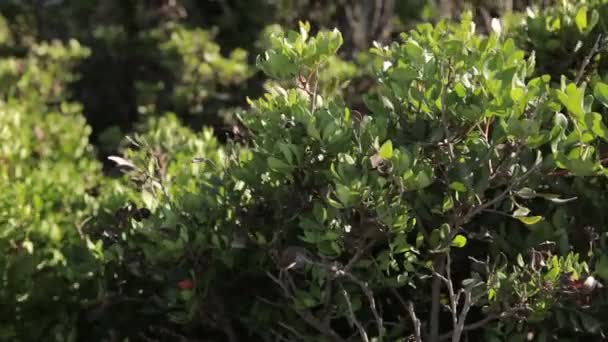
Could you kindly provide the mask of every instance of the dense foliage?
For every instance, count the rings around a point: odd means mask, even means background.
[[[0,339],[40,340],[46,337],[57,340],[66,340],[73,334],[78,308],[82,300],[95,295],[93,279],[102,271],[100,261],[102,245],[89,239],[82,231],[85,220],[96,211],[96,200],[93,191],[101,176],[101,168],[88,141],[90,130],[81,114],[81,105],[66,101],[64,90],[75,75],[69,72],[69,66],[87,55],[87,51],[73,41],[67,46],[55,42],[35,45],[24,58],[5,58],[0,63],[0,75],[4,92],[0,102],[0,189],[1,254],[2,284],[0,288],[1,312]]]
[[[165,341],[460,341],[465,339],[496,341],[567,341],[603,339],[607,325],[608,239],[606,206],[608,81],[605,67],[608,1],[563,1],[551,7],[534,7],[496,19],[487,18],[489,7],[478,7],[481,19],[464,10],[458,19],[408,25],[417,19],[431,17],[438,7],[412,1],[418,13],[388,1],[377,1],[378,9],[356,2],[325,6],[314,1],[278,2],[228,2],[160,1],[162,7],[135,0],[94,5],[68,1],[46,18],[39,2],[13,1],[1,6],[0,27],[0,295],[0,340],[13,341]],[[196,8],[222,11],[222,20],[198,17]],[[127,116],[115,121],[99,113],[124,110]],[[94,31],[84,19],[87,14],[98,21]],[[237,16],[252,29],[234,27]],[[289,30],[298,17],[310,19]],[[193,25],[198,19],[217,28]],[[344,30],[328,28],[340,21]],[[388,27],[378,22],[393,16]]]

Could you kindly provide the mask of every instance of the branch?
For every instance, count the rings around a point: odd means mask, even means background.
[[[284,337],[279,333],[275,330],[274,329],[270,329],[270,332],[276,337],[278,341],[286,342],[290,342],[291,341]]]
[[[517,309],[512,309],[499,314],[493,314],[486,317],[474,323],[469,324],[462,327],[462,332],[474,330],[481,328],[491,322],[495,320],[500,320],[512,316]],[[451,331],[441,335],[439,338],[440,341],[450,339],[455,332]]]
[[[430,341],[437,341],[439,334],[440,304],[441,288],[442,276],[439,274],[443,272],[444,266],[444,259],[442,255],[437,255],[435,259],[434,266],[436,270],[433,274],[432,290],[431,295],[431,302],[430,325]]]
[[[223,331],[226,336],[228,342],[238,342],[239,340],[236,333],[231,321],[229,317],[227,317],[224,304],[222,300],[216,294],[212,292],[210,296],[211,301],[215,304],[216,311],[218,316],[218,322],[220,327]]]
[[[588,54],[585,57],[582,64],[577,72],[575,79],[575,84],[578,85],[583,77],[586,69],[591,60],[599,50],[599,46],[602,36],[603,35],[599,34],[592,48]]]
[[[283,322],[278,322],[279,325],[284,328],[303,341],[306,341],[306,338],[296,331],[295,328],[292,327],[288,325]]]
[[[436,278],[444,282],[448,290],[450,300],[449,311],[451,311],[453,328],[449,335],[442,335],[431,341],[437,341],[451,338],[452,342],[459,342],[465,329],[465,325],[466,319],[471,307],[476,303],[477,299],[472,297],[472,289],[484,283],[480,282],[474,285],[461,288],[457,294],[454,290],[453,282],[451,276],[451,261],[449,252],[446,253],[445,268],[446,277],[445,276],[437,272],[432,273]],[[461,296],[464,296],[464,303],[460,311],[458,311],[458,306]]]
[[[354,311],[353,311],[351,302],[347,292],[342,285],[340,285],[342,289],[342,293],[346,301],[348,310],[349,312],[349,318],[350,322],[356,326],[362,339],[362,341],[366,342],[370,342],[367,334],[363,326],[358,320],[355,315]]]
[[[484,22],[484,25],[486,29],[486,33],[489,35],[491,34],[493,30],[492,31],[491,22],[492,18],[489,12],[484,6],[480,6],[479,8],[479,12],[480,12]]]
[[[357,252],[356,252],[351,259],[344,268],[343,272],[350,272],[354,266],[360,259],[367,250],[372,247],[375,242],[374,240],[373,240],[365,246],[360,246],[362,245],[364,240],[363,239],[358,247]]]
[[[314,87],[313,86],[311,105],[311,114],[314,115],[314,113],[316,110],[317,103],[317,99],[318,93],[317,95],[318,87],[318,83],[319,77],[317,68],[315,68],[314,72],[315,76]]]
[[[511,181],[507,188],[496,197],[489,201],[476,207],[467,213],[460,221],[456,226],[460,226],[468,222],[475,216],[486,209],[503,200],[519,183],[527,178],[540,167],[541,163],[537,163],[523,174],[519,177]]]
[[[310,326],[316,329],[320,333],[327,337],[332,341],[339,342],[346,342],[329,326],[324,324],[320,321],[308,311],[304,311],[298,310],[294,308],[294,310],[298,316]],[[282,289],[284,297],[292,301],[294,300],[294,296],[290,292],[287,286],[280,280],[268,272],[267,271],[267,276],[270,278]],[[288,279],[292,283],[291,277],[286,271],[285,275]]]
[[[396,288],[390,287],[391,293],[396,297],[399,302],[403,307],[409,314],[413,324],[414,328],[414,334],[415,342],[422,342],[421,335],[421,324],[420,320],[416,316],[413,303],[410,301],[406,302],[403,298],[399,293]]]
[[[421,342],[421,324],[420,320],[416,316],[413,303],[409,301],[407,306],[412,322],[414,326],[414,336],[415,342]]]
[[[447,103],[448,89],[450,88],[452,81],[451,76],[452,70],[448,61],[448,67],[446,83],[443,86],[441,97],[442,108],[441,113],[441,120],[444,132],[444,138],[446,143],[447,143],[450,160],[451,163],[455,158],[453,145],[450,141],[449,132],[447,113]],[[443,69],[441,69],[442,79],[443,83]]]
[[[384,326],[382,316],[380,316],[377,310],[375,301],[373,293],[369,288],[366,283],[358,279],[353,275],[349,273],[344,272],[343,275],[347,277],[350,280],[358,285],[364,293],[368,300],[370,304],[370,308],[375,319],[378,331],[378,336],[377,341],[382,342],[384,335]]]
[[[465,300],[464,304],[457,321],[457,325],[452,336],[452,342],[459,342],[464,328],[465,321],[471,306],[473,305],[472,295],[470,290],[464,290]],[[458,298],[455,299],[458,301]]]

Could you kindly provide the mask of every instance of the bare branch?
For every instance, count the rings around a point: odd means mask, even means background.
[[[444,69],[440,67],[443,86],[441,97],[442,108],[441,113],[441,122],[444,132],[444,140],[448,147],[450,162],[452,162],[455,158],[454,150],[453,145],[450,141],[448,120],[447,113],[448,115],[447,102],[448,90],[450,89],[452,81],[452,71],[448,61],[447,71],[447,75],[444,80]]]
[[[364,246],[359,246],[356,253],[353,256],[348,263],[344,268],[343,272],[350,272],[354,266],[368,249],[372,247],[375,241],[371,241],[371,242]]]
[[[370,308],[375,319],[378,331],[378,337],[377,342],[383,342],[384,330],[383,318],[378,312],[375,301],[373,292],[371,291],[366,283],[358,279],[353,275],[349,273],[344,272],[343,276],[345,276],[350,280],[358,285],[364,293],[368,300],[370,304]]]
[[[284,337],[279,333],[275,330],[274,329],[270,329],[270,332],[276,337],[278,341],[286,342],[290,342],[291,341]]]
[[[435,270],[433,273],[433,277],[431,297],[430,329],[429,335],[430,337],[430,341],[437,341],[439,334],[440,302],[442,279],[441,273],[443,272],[445,261],[443,255],[438,255],[435,257],[434,266]]]
[[[463,331],[466,318],[471,307],[473,303],[470,289],[468,289],[463,291],[465,298],[464,304],[457,321],[457,325],[453,333],[452,338],[452,342],[459,342]]]
[[[292,327],[283,322],[278,322],[279,325],[290,332],[301,340],[306,341],[306,338],[303,336]]]
[[[316,329],[320,333],[327,337],[332,341],[339,342],[345,342],[345,340],[336,332],[329,326],[320,321],[314,316],[310,312],[302,310],[298,310],[294,308],[294,310],[299,317],[310,326]],[[289,300],[294,301],[294,297],[289,290],[288,286],[268,272],[267,271],[267,276],[270,278],[282,289],[284,297]],[[288,272],[283,273],[291,285],[294,282]]]
[[[503,319],[512,316],[520,309],[514,308],[499,314],[492,314],[474,323],[468,325],[464,325],[461,332],[464,332],[478,329],[486,325],[495,320]],[[439,338],[440,341],[447,340],[451,339],[454,333],[453,330],[449,332],[441,335]]]
[[[539,168],[541,164],[537,163],[528,170],[522,175],[512,180],[505,190],[491,200],[472,209],[458,222],[457,227],[468,222],[474,217],[486,209],[498,203],[506,197],[514,188],[520,184],[520,182],[526,179]]]
[[[421,324],[420,320],[416,316],[413,303],[409,301],[407,306],[414,328],[414,334],[415,342],[421,342]]]
[[[218,316],[217,320],[226,337],[228,342],[238,342],[239,340],[236,333],[233,325],[230,319],[226,314],[225,306],[220,296],[212,292],[210,294],[211,303],[212,302],[215,304],[216,312]]]
[[[592,48],[589,52],[585,57],[582,64],[577,72],[575,79],[575,84],[578,85],[582,79],[585,73],[585,71],[592,58],[596,55],[600,48],[600,44],[602,36],[603,35],[599,34]]]
[[[349,312],[349,318],[350,322],[356,326],[358,330],[361,337],[362,341],[367,342],[369,342],[369,339],[364,327],[363,326],[356,317],[354,311],[353,311],[351,302],[347,292],[341,284],[340,286],[342,289],[342,293],[346,301],[348,310]]]

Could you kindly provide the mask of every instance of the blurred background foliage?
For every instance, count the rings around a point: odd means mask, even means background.
[[[179,0],[110,0],[99,2],[72,0],[5,0],[0,3],[1,20],[0,51],[3,56],[22,56],[39,42],[58,40],[66,43],[73,39],[89,49],[89,55],[77,66],[78,81],[69,83],[71,99],[82,104],[84,114],[93,130],[92,140],[108,153],[116,147],[118,137],[131,131],[143,117],[173,111],[184,124],[197,129],[205,125],[214,127],[220,138],[230,131],[232,108],[242,107],[247,96],[254,98],[263,92],[264,76],[252,67],[256,55],[265,49],[264,36],[274,28],[293,27],[300,19],[311,22],[315,30],[338,28],[344,35],[345,42],[340,56],[347,61],[329,69],[330,77],[335,77],[334,86],[358,93],[367,88],[363,67],[369,64],[365,55],[373,41],[386,42],[420,22],[434,22],[444,16],[457,18],[463,10],[472,9],[479,13],[480,29],[486,30],[489,18],[513,10],[522,9],[531,4],[526,1],[501,1],[419,0],[409,1],[387,0],[362,1],[350,0],[331,1],[303,0],[215,0],[201,1]],[[355,74],[360,76],[348,85],[340,81]]]

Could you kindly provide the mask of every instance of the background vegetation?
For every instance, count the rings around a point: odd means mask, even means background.
[[[0,304],[0,341],[420,341],[551,341],[604,340],[608,319],[608,294],[602,283],[608,281],[607,151],[608,70],[606,66],[608,1],[419,1],[117,0],[90,2],[71,0],[11,0],[0,2]]]

